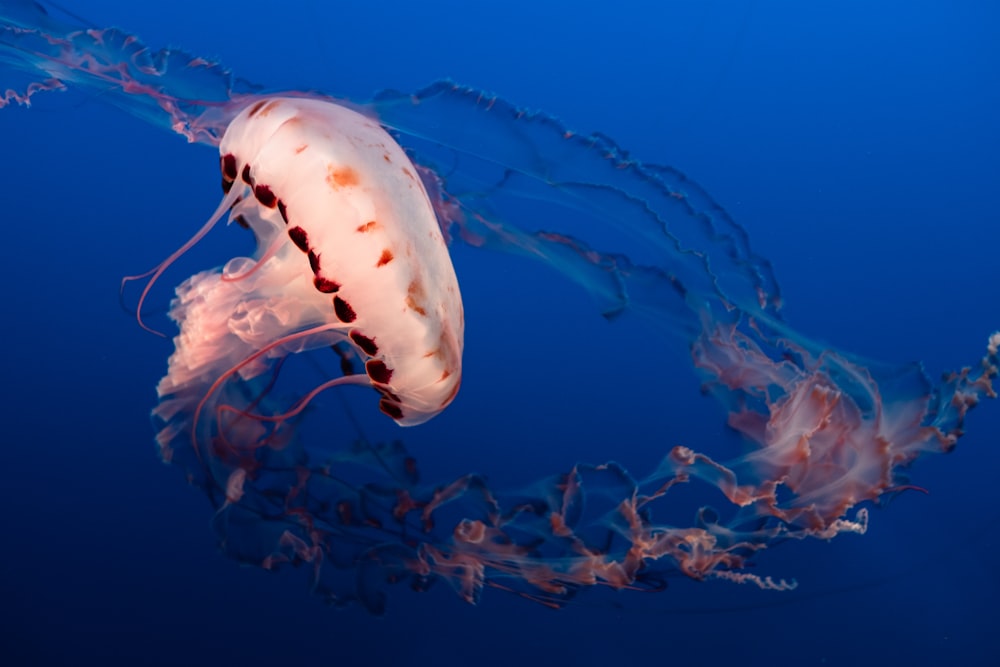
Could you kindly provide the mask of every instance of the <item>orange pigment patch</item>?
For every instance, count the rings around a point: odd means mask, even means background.
[[[266,100],[261,100],[255,103],[248,113],[248,117],[251,118],[259,112],[260,110],[267,102]]]
[[[419,279],[414,279],[408,286],[407,294],[415,298],[421,300],[426,296],[422,283]]]
[[[405,175],[410,178],[410,179],[415,181],[416,179],[414,175],[408,168],[404,167],[403,166],[402,170]]]
[[[393,260],[393,255],[391,251],[387,248],[382,250],[382,252],[380,257],[375,267],[381,267],[386,265]]]
[[[417,302],[416,302],[412,296],[407,296],[406,300],[406,304],[408,307],[422,316],[426,316],[427,314],[425,309]]]
[[[302,153],[308,146],[308,144],[302,144],[294,149],[294,153],[298,154]]]
[[[341,187],[353,186],[359,184],[359,178],[357,173],[352,168],[347,166],[338,168],[331,164],[328,167],[327,181],[331,188],[335,189]]]
[[[408,285],[408,294],[405,301],[407,306],[419,314],[423,316],[427,315],[426,311],[421,302],[425,301],[426,295],[421,282],[416,278]]]
[[[257,112],[261,118],[268,116],[276,107],[280,105],[280,100],[272,100]]]
[[[356,231],[360,233],[366,233],[371,231],[377,227],[377,222],[373,220],[361,225],[357,227]]]

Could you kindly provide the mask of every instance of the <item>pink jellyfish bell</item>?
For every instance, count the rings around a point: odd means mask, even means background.
[[[439,414],[454,398],[460,385],[464,326],[463,308],[457,280],[432,204],[412,162],[385,130],[367,117],[329,101],[292,98],[264,98],[244,109],[229,125],[219,146],[225,198],[201,232],[159,268],[156,274],[212,227],[227,209],[231,220],[253,229],[259,242],[255,258],[234,258],[220,272],[204,272],[189,279],[179,289],[170,314],[181,326],[169,367],[157,390],[163,400],[156,413],[168,423],[191,414],[194,428],[207,404],[226,406],[226,396],[219,396],[228,378],[252,379],[289,354],[348,341],[365,361],[366,374],[338,377],[317,387],[283,415],[256,417],[276,423],[297,413],[320,391],[339,384],[368,384],[381,392],[380,409],[402,426],[417,425]],[[161,436],[162,445],[177,432],[169,427]]]

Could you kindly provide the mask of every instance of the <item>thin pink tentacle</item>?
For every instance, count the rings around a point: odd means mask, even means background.
[[[268,248],[266,252],[255,262],[251,268],[244,272],[236,275],[230,276],[224,274],[220,277],[222,282],[237,282],[245,279],[256,273],[270,258],[274,256],[281,247],[286,243],[286,239],[278,235]]]
[[[173,263],[206,235],[217,223],[224,213],[232,207],[239,195],[233,188],[224,198],[208,221],[185,243],[153,269],[145,273],[132,276],[127,276],[122,279],[122,290],[125,284],[134,280],[139,280],[151,275],[152,276],[147,283],[140,296],[136,313],[136,319],[142,329],[165,338],[166,335],[147,326],[142,319],[142,309],[144,302],[153,286],[159,278]]]
[[[209,388],[198,404],[193,415],[191,430],[191,439],[193,448],[200,462],[201,456],[197,439],[197,428],[202,410],[211,395],[217,391],[221,384],[244,367],[274,349],[286,343],[313,335],[329,331],[336,331],[344,328],[343,324],[338,323],[334,324],[326,324],[282,337],[263,347],[251,354],[218,377]]]
[[[316,395],[332,387],[350,385],[371,386],[371,381],[367,375],[358,374],[335,378],[319,385],[295,403],[293,407],[284,413],[277,415],[265,415],[257,413],[251,413],[244,409],[240,409],[230,405],[220,405],[218,409],[220,415],[224,412],[238,414],[244,417],[259,421],[276,423],[286,421],[302,412]]]

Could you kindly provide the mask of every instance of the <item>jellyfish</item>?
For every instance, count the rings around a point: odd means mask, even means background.
[[[229,125],[220,143],[224,199],[194,241],[226,213],[253,231],[263,250],[250,267],[242,258],[232,261],[219,275],[210,274],[184,288],[215,309],[224,301],[231,318],[222,322],[197,305],[175,315],[194,335],[180,338],[160,395],[177,395],[203,377],[216,377],[191,417],[195,424],[215,388],[237,373],[245,380],[267,370],[266,357],[280,358],[296,351],[347,343],[364,359],[365,376],[351,374],[328,381],[305,397],[286,417],[305,409],[310,395],[339,384],[364,382],[381,392],[380,409],[403,426],[415,425],[428,420],[451,403],[460,385],[464,318],[457,280],[433,209],[411,161],[381,127],[354,111],[320,100],[273,98],[260,100],[241,112]],[[156,268],[143,294],[170,263],[169,259]],[[199,347],[210,340],[211,352]]]
[[[578,134],[549,114],[521,109],[502,98],[444,80],[411,94],[385,90],[363,104],[309,91],[268,91],[235,78],[221,66],[174,49],[151,50],[137,36],[56,18],[35,1],[0,2],[0,59],[5,71],[22,78],[0,98],[1,107],[70,87],[95,92],[131,114],[218,150],[223,197],[216,211],[185,245],[148,274],[153,281],[224,216],[254,233],[257,251],[181,282],[169,313],[179,329],[153,412],[160,454],[209,496],[223,550],[234,559],[263,568],[309,567],[315,591],[332,603],[384,612],[389,587],[402,582],[419,591],[440,581],[474,604],[488,587],[556,608],[588,588],[661,590],[668,576],[723,580],[781,592],[796,583],[750,570],[765,550],[784,542],[866,532],[869,508],[911,488],[905,471],[918,457],[955,448],[970,408],[995,395],[1000,333],[991,334],[981,360],[932,383],[918,364],[900,366],[871,362],[813,341],[784,322],[780,289],[771,264],[752,250],[748,234],[704,189],[674,168],[640,162],[606,136]],[[660,465],[642,477],[613,462],[578,462],[523,489],[494,488],[480,473],[426,483],[415,455],[402,444],[354,437],[316,447],[304,433],[315,395],[354,384],[372,389],[384,418],[414,427],[445,410],[460,389],[464,323],[461,290],[448,254],[448,242],[537,260],[590,294],[605,319],[641,316],[669,342],[686,349],[705,392],[718,400],[746,447],[742,455],[720,461],[690,446],[665,447]],[[702,485],[716,494],[716,506],[702,506],[686,525],[657,518],[685,485]],[[340,361],[340,374],[305,384],[286,367],[331,347]]]

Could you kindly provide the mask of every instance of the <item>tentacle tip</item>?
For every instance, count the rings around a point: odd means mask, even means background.
[[[137,322],[140,327],[141,328],[146,331],[157,336],[165,339],[169,338],[168,335],[158,330],[152,328],[147,325],[143,322],[141,318],[137,318]]]

